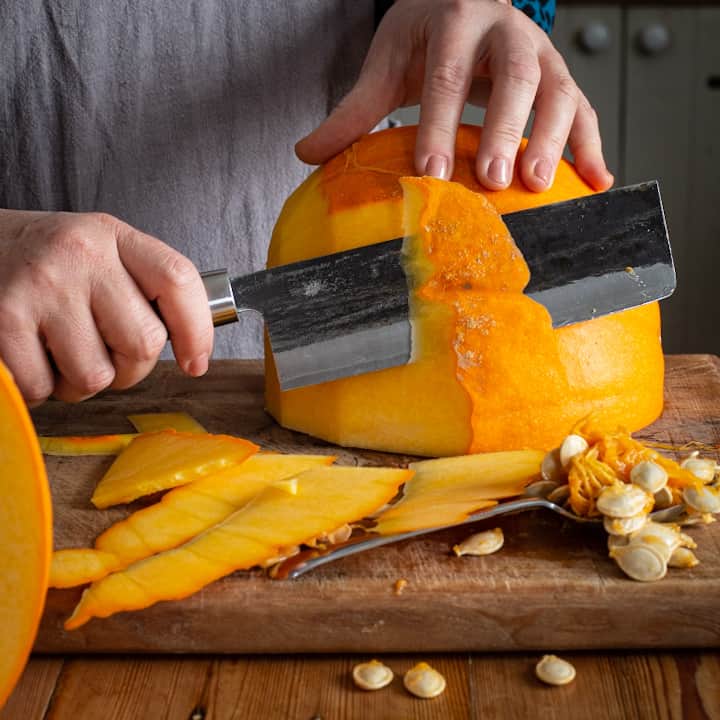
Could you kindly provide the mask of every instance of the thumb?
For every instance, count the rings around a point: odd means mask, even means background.
[[[369,132],[387,115],[399,106],[402,100],[402,85],[405,67],[393,70],[391,60],[392,46],[381,37],[376,35],[356,84],[340,102],[325,121],[312,132],[296,144],[295,151],[299,159],[310,164],[322,164],[344,150],[363,135]]]

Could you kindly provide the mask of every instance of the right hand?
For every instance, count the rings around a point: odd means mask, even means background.
[[[81,401],[106,388],[124,389],[150,374],[169,335],[178,365],[189,375],[198,376],[206,372],[213,343],[213,327],[206,293],[197,269],[188,259],[157,239],[142,233],[109,215],[36,212],[2,210],[0,214],[0,358],[6,363],[29,406],[40,404],[51,395],[69,402]],[[162,318],[151,308],[154,301]]]

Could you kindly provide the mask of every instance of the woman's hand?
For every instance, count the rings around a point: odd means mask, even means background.
[[[169,334],[178,363],[190,376],[205,373],[212,349],[213,329],[205,289],[194,264],[165,244],[108,215],[9,211],[0,211],[0,357],[8,366],[28,403],[35,406],[51,395],[69,401],[80,401],[108,387],[126,388],[142,380],[153,368]],[[149,303],[156,302],[162,321]]]
[[[550,187],[565,146],[568,142],[579,174],[596,190],[608,189],[614,181],[604,162],[596,113],[569,74],[566,64],[545,33],[524,14],[507,3],[496,0],[397,0],[378,28],[357,83],[324,123],[297,144],[296,151],[300,159],[313,164],[321,164],[348,146],[398,107],[420,103],[421,108],[414,162],[418,173],[444,178],[452,176],[456,133],[465,101],[488,107],[475,170],[481,183],[493,191],[510,185],[520,141],[532,108],[536,112],[529,143],[519,163],[519,174],[528,188],[540,192]]]

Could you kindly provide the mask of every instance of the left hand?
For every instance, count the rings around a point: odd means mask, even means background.
[[[606,190],[614,181],[603,160],[597,115],[572,78],[563,59],[544,32],[522,12],[499,0],[398,0],[386,14],[375,35],[357,83],[323,124],[296,145],[298,158],[312,164],[323,163],[346,148],[398,107],[420,103],[421,108],[415,153],[416,173],[450,179],[453,169],[455,137],[465,101],[487,107],[485,125],[476,160],[476,173],[480,182],[489,190],[500,190],[510,185],[521,138],[533,106],[535,117],[528,145],[519,162],[519,173],[527,188],[539,192],[549,188],[567,142],[571,148],[579,174],[596,190]]]

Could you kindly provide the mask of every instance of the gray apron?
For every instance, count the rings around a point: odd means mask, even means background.
[[[228,267],[238,274],[263,268],[272,228],[285,198],[310,171],[294,158],[293,143],[315,127],[356,79],[373,31],[373,3],[369,0],[202,0],[191,2],[164,0],[0,0],[0,208],[108,212],[175,247],[202,269]],[[247,313],[240,324],[217,331],[215,357],[261,357],[261,321]]]

